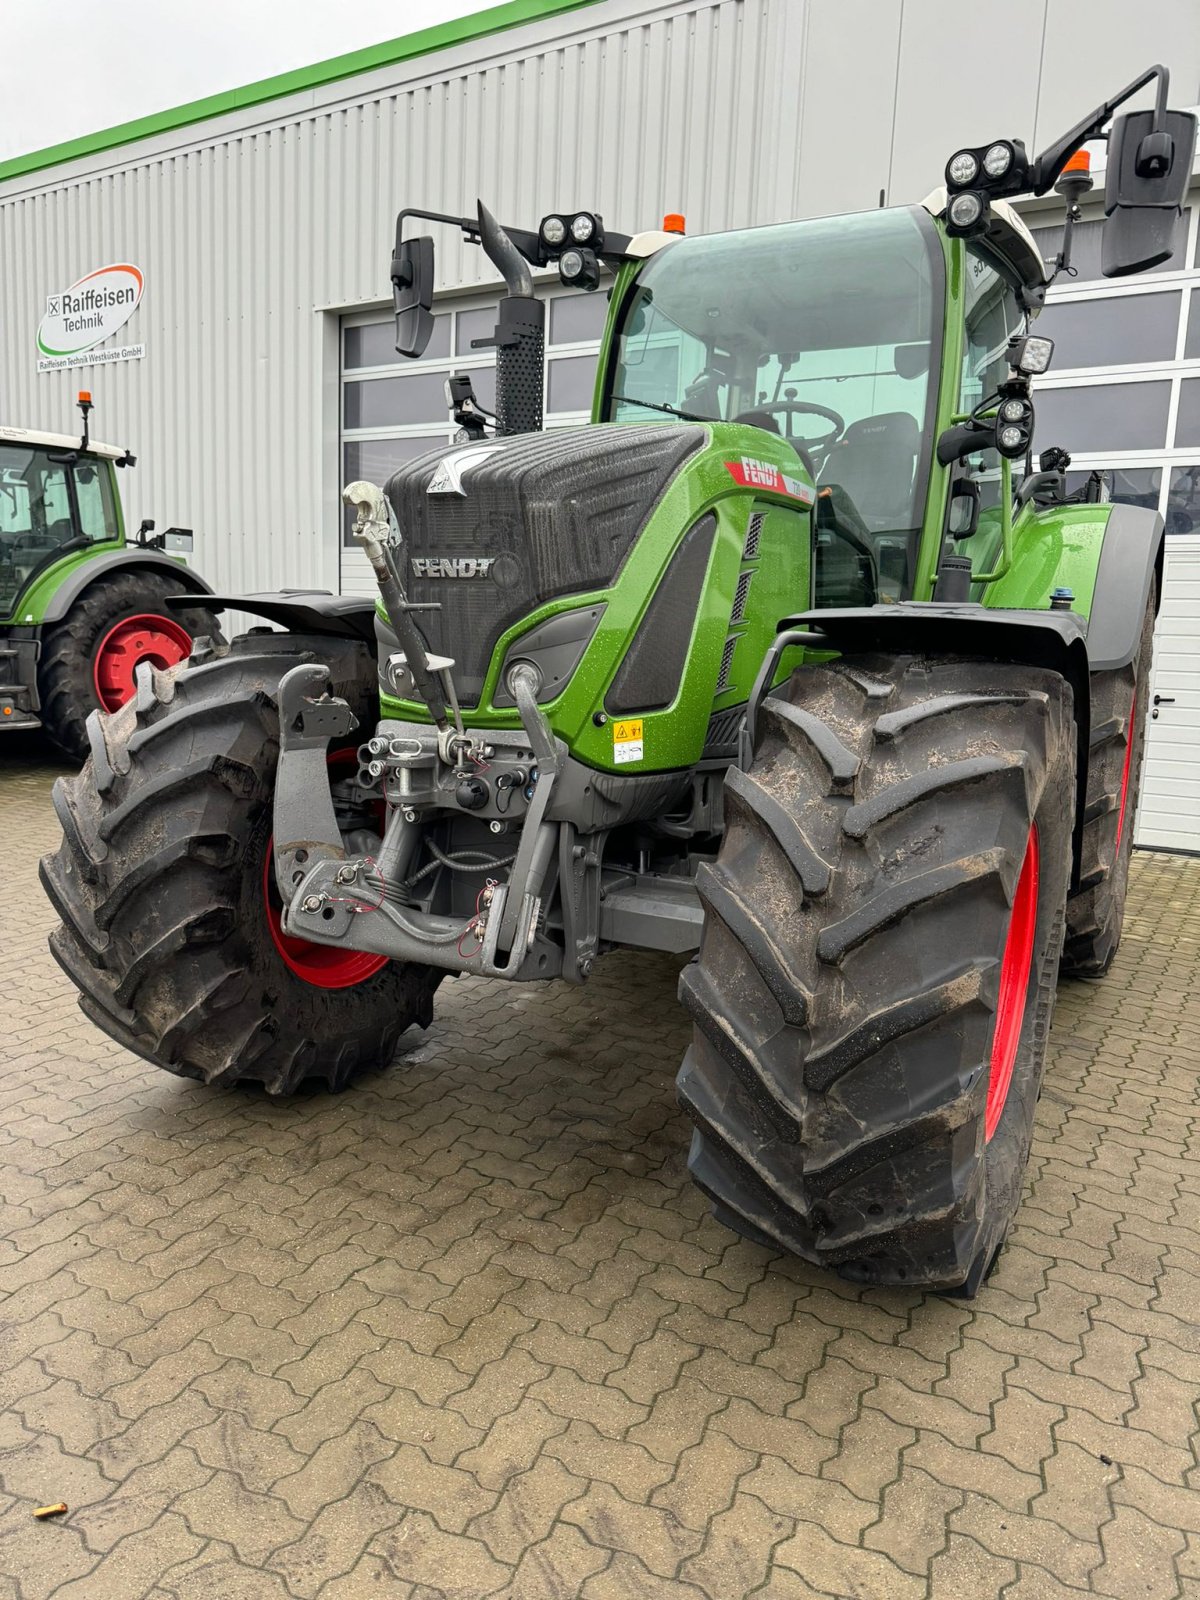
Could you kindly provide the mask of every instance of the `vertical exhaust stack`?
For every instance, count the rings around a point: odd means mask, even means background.
[[[534,297],[532,277],[527,261],[482,201],[478,202],[479,235],[484,251],[503,276],[508,293],[500,302],[494,340],[480,343],[494,343],[497,351],[497,435],[510,435],[541,431],[543,420],[545,305]]]

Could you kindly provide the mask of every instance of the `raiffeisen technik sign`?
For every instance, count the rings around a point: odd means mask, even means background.
[[[129,263],[116,263],[91,271],[66,289],[47,295],[46,310],[37,333],[38,371],[43,372],[143,358],[145,344],[113,346],[97,349],[123,327],[140,304],[144,288],[143,271]]]

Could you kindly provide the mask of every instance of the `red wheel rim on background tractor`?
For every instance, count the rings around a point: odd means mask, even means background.
[[[1001,966],[985,1113],[985,1140],[991,1139],[1001,1118],[1010,1086],[1024,1019],[1037,923],[1039,874],[1039,845],[1036,825],[1031,828],[1014,898]]]
[[[290,935],[284,931],[282,920],[282,901],[273,872],[273,837],[267,840],[263,869],[263,895],[268,925],[274,945],[286,967],[295,976],[314,987],[330,990],[349,988],[365,982],[387,965],[389,958],[378,954],[323,945]],[[357,770],[358,760],[355,749],[348,748],[329,754],[328,762],[331,773],[352,766]],[[377,808],[382,815],[382,801]]]
[[[93,676],[97,701],[106,712],[115,712],[132,697],[136,689],[136,668],[143,661],[148,661],[159,670],[165,670],[186,659],[191,652],[193,641],[188,631],[173,619],[155,614],[141,614],[119,620],[101,639],[94,658]]]

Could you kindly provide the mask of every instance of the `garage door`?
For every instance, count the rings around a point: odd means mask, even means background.
[[[1200,535],[1167,538],[1163,601],[1156,629],[1151,687],[1151,703],[1141,801],[1136,822],[1135,842],[1142,846],[1200,853]]]

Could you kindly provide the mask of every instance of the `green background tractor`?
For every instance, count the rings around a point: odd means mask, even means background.
[[[1052,354],[1031,329],[1050,274],[1008,198],[1051,188],[1079,143],[1104,133],[1119,102],[1157,77],[1157,108],[1117,119],[1110,132],[1105,271],[1120,275],[1161,261],[1191,168],[1195,119],[1166,109],[1166,73],[1154,68],[1034,160],[1015,139],[955,154],[943,189],[921,205],[705,237],[613,234],[592,212],[554,213],[529,232],[477,218],[401,212],[392,267],[399,351],[416,355],[429,335],[434,241],[404,236],[414,214],[457,225],[481,245],[507,281],[496,327],[498,406],[491,420],[459,379],[449,386],[461,440],[345,493],[379,586],[379,605],[313,593],[212,597],[283,626],[199,649],[181,669],[139,668],[133,701],[88,725],[91,762],[55,792],[65,838],[42,878],[63,920],[51,943],[90,1017],[116,1040],[168,1070],[221,1085],[252,1081],[281,1096],[312,1077],[337,1089],[362,1066],[389,1062],[406,1027],[427,1024],[446,975],[584,983],[602,954],[620,946],[690,954],[679,991],[696,1024],[678,1088],[695,1125],[689,1167],[721,1218],[745,1235],[866,1281],[976,1290],[996,1257],[1020,1197],[1059,970],[1098,977],[1110,965],[1120,934],[1138,785],[1163,526],[1153,512],[1107,503],[1102,476],[1068,497],[1064,451],[1047,450],[1034,470],[1031,379]],[[591,427],[541,433],[543,315],[531,269],[556,263],[563,281],[587,287],[615,269]]]
[[[153,523],[144,525],[135,543],[126,538],[117,469],[134,465],[129,451],[88,439],[89,398],[82,397],[83,433],[74,437],[0,425],[0,731],[41,727],[67,756],[81,760],[86,753],[85,720],[93,709],[114,710],[133,693],[135,666],[144,659],[165,670],[187,657],[194,635],[212,632],[216,619],[199,605],[172,613],[166,599],[207,587],[195,574],[181,571],[180,553],[191,548],[191,533],[176,528],[152,538]]]

